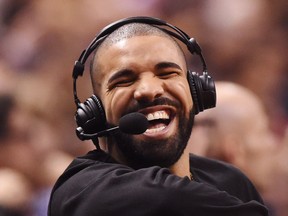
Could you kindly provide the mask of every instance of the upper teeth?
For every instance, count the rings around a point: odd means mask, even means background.
[[[148,121],[160,119],[169,119],[169,116],[167,112],[165,111],[157,111],[153,113],[150,113],[147,115],[147,119]]]

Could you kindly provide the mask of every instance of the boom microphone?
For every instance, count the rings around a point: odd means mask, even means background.
[[[87,140],[92,138],[101,137],[109,134],[109,133],[114,131],[120,129],[121,132],[129,134],[141,134],[145,132],[147,130],[148,126],[148,121],[146,117],[142,114],[137,112],[135,112],[126,115],[120,118],[119,122],[119,126],[113,127],[96,133],[90,134],[85,134],[82,128],[80,127],[76,128],[76,133],[79,139],[83,141],[83,140]]]

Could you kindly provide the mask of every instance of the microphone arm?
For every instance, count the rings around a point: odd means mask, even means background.
[[[113,127],[96,133],[90,134],[86,134],[81,126],[76,129],[76,133],[79,139],[83,141],[84,140],[92,139],[92,140],[98,137],[104,136],[109,134],[109,133],[114,131],[120,129],[121,132],[129,134],[140,134],[144,133],[147,129],[149,124],[147,118],[143,114],[137,112],[131,113],[130,113],[120,118],[119,122],[119,126]]]
[[[96,133],[90,134],[86,134],[82,128],[83,127],[78,127],[76,130],[76,134],[81,141],[90,139],[97,137],[101,137],[107,135],[111,132],[115,131],[115,130],[119,129],[119,126],[115,126],[117,127],[113,127]]]

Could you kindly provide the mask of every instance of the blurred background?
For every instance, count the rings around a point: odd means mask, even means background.
[[[184,0],[180,1],[170,0],[124,0],[120,1],[106,0],[0,0],[0,196],[0,215],[26,215],[35,216],[46,215],[49,194],[53,184],[74,156],[83,154],[94,147],[90,141],[81,142],[76,136],[74,117],[75,107],[72,91],[72,69],[75,61],[99,31],[108,24],[122,18],[141,15],[158,17],[182,29],[192,37],[196,38],[201,46],[208,65],[209,72],[215,80],[234,82],[247,88],[259,96],[267,112],[271,129],[279,141],[275,144],[281,153],[287,144],[286,130],[288,122],[288,63],[287,59],[288,17],[288,2],[284,0],[217,0]],[[91,96],[92,92],[88,72],[79,81],[78,93],[82,101]],[[196,65],[197,72],[197,62],[192,56],[188,56],[192,66]],[[274,215],[285,215],[282,210],[275,209]],[[278,203],[276,198],[281,196],[277,193],[270,196]],[[287,168],[288,164],[286,160],[278,162]]]

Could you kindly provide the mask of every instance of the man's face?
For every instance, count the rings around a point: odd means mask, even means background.
[[[98,80],[96,82],[100,83],[100,89],[96,90],[97,94],[101,99],[106,112],[107,122],[112,125],[117,125],[121,117],[126,114],[132,112],[139,112],[144,114],[149,121],[149,126],[146,132],[140,135],[127,135],[120,133],[116,134],[114,139],[122,153],[129,160],[147,165],[156,164],[166,166],[177,161],[186,146],[188,139],[190,135],[193,122],[192,108],[193,104],[186,76],[187,70],[184,57],[180,50],[172,41],[167,38],[158,36],[137,36],[123,40],[99,50],[100,53],[97,58],[97,66],[98,70],[96,76]],[[160,161],[168,161],[163,163]]]

